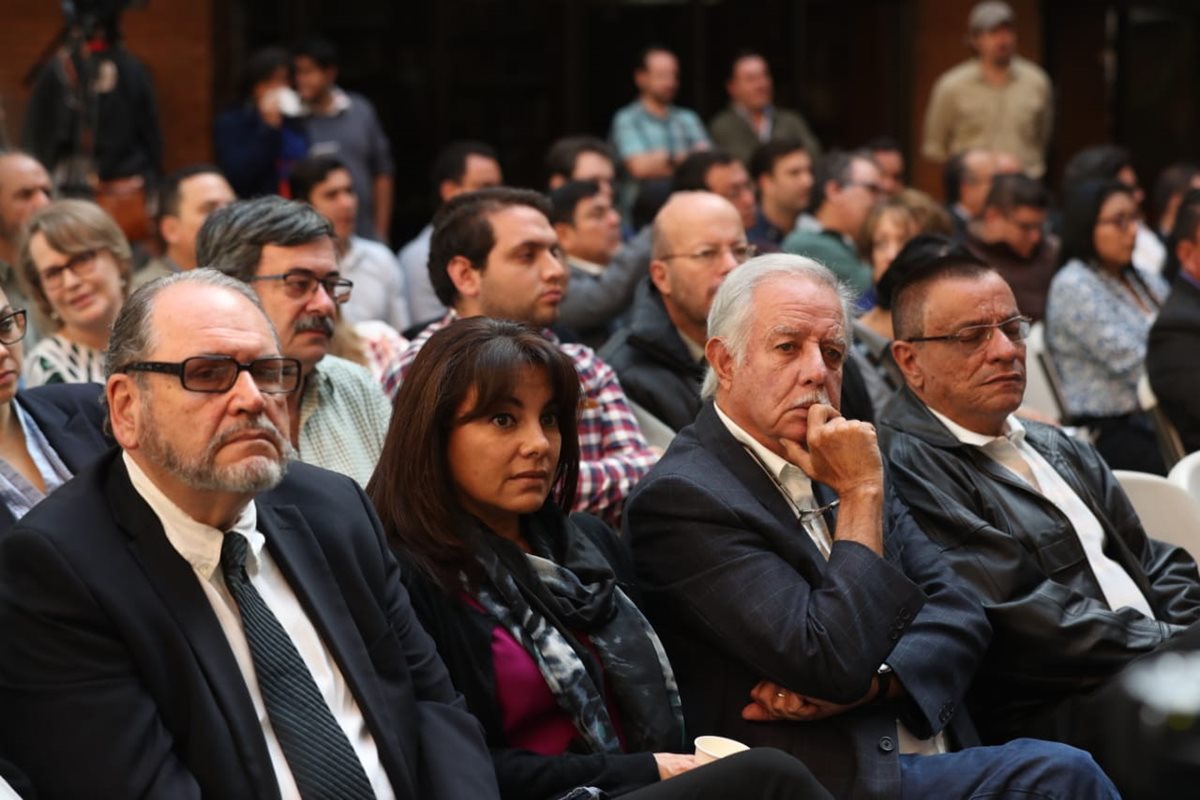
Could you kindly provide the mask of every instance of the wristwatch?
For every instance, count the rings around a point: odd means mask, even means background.
[[[889,691],[894,678],[894,674],[892,668],[887,663],[883,663],[877,670],[878,689],[875,696],[874,700],[879,702],[888,700]]]

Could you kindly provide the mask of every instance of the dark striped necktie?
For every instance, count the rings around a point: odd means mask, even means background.
[[[273,728],[304,800],[371,800],[375,795],[357,754],[327,705],[294,643],[249,580],[244,566],[249,544],[241,534],[230,532],[223,537],[221,564],[227,587],[238,604],[246,638],[250,648],[261,693]]]

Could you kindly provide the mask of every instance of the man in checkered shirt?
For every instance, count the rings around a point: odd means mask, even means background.
[[[556,235],[549,219],[550,207],[545,197],[535,192],[508,188],[491,188],[456,196],[441,209],[435,219],[429,258],[430,279],[439,299],[451,309],[445,317],[431,325],[412,341],[401,362],[405,372],[429,336],[461,317],[484,316],[514,320],[545,329],[557,320],[559,306],[567,289],[567,275]],[[574,509],[594,513],[615,525],[624,499],[658,457],[645,440],[613,370],[587,346],[560,342],[550,330],[543,333],[573,359],[580,378],[583,399],[579,427],[581,461],[579,486]]]

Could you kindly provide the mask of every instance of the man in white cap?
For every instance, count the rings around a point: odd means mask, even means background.
[[[968,18],[968,43],[976,55],[943,74],[934,85],[926,115],[922,153],[939,164],[973,146],[1015,153],[1029,177],[1041,178],[1045,171],[1045,154],[1052,128],[1053,101],[1050,81],[1041,67],[1016,55],[1015,17],[1011,7],[1000,0],[986,0],[975,5]]]

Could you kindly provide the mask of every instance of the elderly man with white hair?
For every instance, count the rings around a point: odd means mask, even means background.
[[[828,270],[807,258],[777,253],[751,260],[729,274],[715,296],[707,323],[705,402],[694,424],[681,431],[657,466],[643,479],[628,501],[625,524],[632,541],[645,607],[676,668],[689,730],[782,749],[800,757],[832,793],[840,797],[1116,797],[1116,791],[1088,754],[1063,745],[1022,739],[1000,747],[969,747],[978,740],[961,700],[989,642],[990,628],[979,606],[956,582],[938,553],[887,485],[873,426],[842,418],[838,410],[850,332],[846,292]]]

